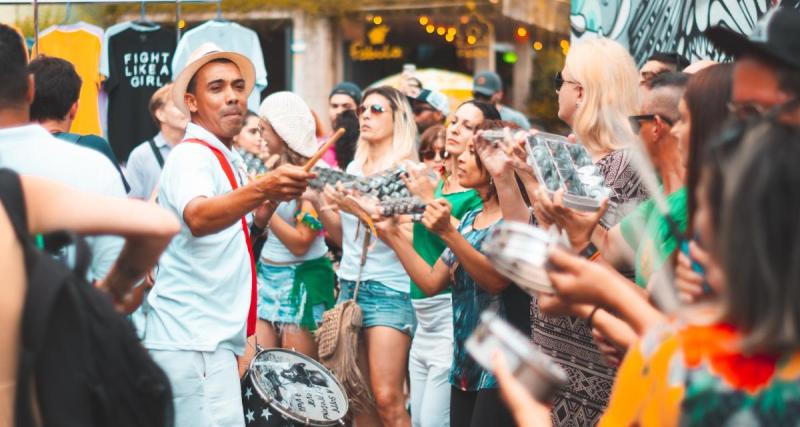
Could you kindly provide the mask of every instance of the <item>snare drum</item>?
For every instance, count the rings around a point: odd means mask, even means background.
[[[323,427],[344,424],[344,418],[348,411],[348,400],[343,387],[329,370],[314,360],[302,354],[287,349],[269,349],[259,351],[251,362],[247,372],[242,380],[242,398],[246,427],[287,427],[304,426]]]
[[[554,290],[545,270],[550,246],[561,242],[561,238],[555,227],[549,231],[523,223],[507,221],[497,226],[483,244],[482,249],[498,272],[507,277],[532,296],[537,292],[542,292],[552,294]]]

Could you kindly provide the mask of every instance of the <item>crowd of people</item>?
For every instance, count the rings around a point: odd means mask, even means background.
[[[363,404],[353,405],[345,422],[358,426],[519,426],[796,425],[800,419],[800,275],[800,175],[795,162],[800,160],[800,11],[776,6],[746,36],[724,27],[710,27],[705,36],[733,63],[690,62],[675,52],[655,53],[639,69],[625,46],[608,39],[585,40],[572,46],[554,81],[559,117],[571,130],[568,140],[584,148],[609,195],[596,211],[578,210],[565,203],[565,192],[540,183],[529,157],[529,139],[539,133],[523,114],[503,105],[503,82],[489,71],[475,74],[473,99],[454,106],[446,95],[415,80],[399,89],[386,86],[363,89],[350,82],[339,82],[329,93],[328,125],[294,92],[276,92],[263,99],[257,111],[247,110],[248,98],[256,84],[256,71],[249,58],[205,42],[191,55],[185,68],[152,96],[148,109],[159,132],[135,148],[122,166],[101,136],[71,134],[82,81],[69,61],[43,56],[30,61],[22,37],[11,28],[0,24],[0,242],[6,282],[0,300],[0,425],[149,425],[132,420],[120,421],[99,408],[124,406],[99,386],[103,379],[49,375],[59,370],[30,337],[43,335],[59,349],[85,351],[90,342],[116,343],[121,337],[103,334],[64,304],[39,302],[31,284],[48,280],[36,255],[54,257],[85,287],[93,286],[136,333],[135,351],[157,367],[158,374],[141,366],[144,387],[124,396],[151,396],[144,418],[175,426],[246,426],[255,419],[243,406],[242,382],[261,348],[284,348],[324,362],[327,351],[316,335],[338,319],[330,314],[351,299],[361,310],[353,367],[363,387],[346,389]],[[497,352],[489,369],[470,356],[467,343],[487,310],[510,324],[566,373],[567,381],[551,401],[539,402],[509,368],[509,359]],[[505,222],[560,232],[563,241],[547,252],[546,274],[554,292],[528,292],[496,269],[483,244]],[[398,170],[403,190],[424,204],[423,214],[388,215],[376,198],[345,181],[310,185],[321,175],[320,168],[335,169],[353,181]],[[46,336],[57,320],[40,326],[31,320],[40,317],[72,320],[95,335]],[[62,229],[85,235],[91,255],[84,273],[79,239],[64,241]],[[68,392],[73,409],[53,399]],[[105,360],[99,351],[95,363],[114,365],[118,360]],[[63,363],[90,363],[68,355]]]

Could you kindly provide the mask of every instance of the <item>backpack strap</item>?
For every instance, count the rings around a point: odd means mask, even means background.
[[[0,200],[4,206],[18,240],[25,246],[27,246],[29,236],[26,209],[19,176],[14,172],[8,169],[0,169]]]
[[[255,333],[257,292],[257,284],[255,258],[254,254],[248,226],[244,215],[241,219],[242,229],[245,237],[247,249],[250,258],[251,270],[251,299],[247,322],[247,336],[251,336]],[[225,174],[233,190],[238,189],[238,185],[233,171],[230,164],[222,152],[205,141],[191,137],[183,142],[197,143],[205,146],[210,149],[217,159]]]
[[[82,136],[80,135],[67,132],[58,132],[53,134],[56,137],[65,141],[66,141],[77,144],[81,138]]]
[[[149,145],[161,169],[162,168],[163,170],[164,163],[164,159],[159,149],[154,142],[153,139],[148,139],[147,142]]]
[[[17,376],[16,425],[24,426],[33,425],[37,405],[35,405],[36,391],[33,385],[36,363],[44,347],[47,329],[53,307],[71,272],[66,268],[57,268],[57,262],[36,251],[29,237],[25,204],[19,175],[7,169],[1,169],[0,174],[0,198],[14,229],[18,239],[23,248],[26,268],[27,287],[22,315],[20,341],[20,356]]]

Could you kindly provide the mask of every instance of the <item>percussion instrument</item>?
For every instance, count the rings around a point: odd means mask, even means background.
[[[344,419],[348,411],[348,399],[341,384],[324,366],[307,356],[290,350],[282,349],[265,349],[259,351],[253,359],[241,383],[245,425],[249,427],[292,427],[301,426],[324,427],[344,424]]]
[[[554,290],[545,270],[549,249],[552,245],[557,244],[569,247],[568,241],[554,226],[548,231],[520,222],[506,221],[496,227],[483,243],[482,250],[496,269],[528,293],[534,295],[538,292],[553,294]]]
[[[597,167],[593,163],[590,155],[582,145],[571,142],[563,136],[546,133],[538,133],[527,137],[528,149],[528,163],[533,166],[538,181],[544,185],[551,195],[560,189],[565,189],[563,199],[564,205],[577,210],[590,211],[596,211],[600,208],[602,200],[612,195],[612,190],[604,186],[604,178]]]
[[[551,401],[559,390],[568,383],[568,377],[564,370],[549,357],[535,348],[529,339],[493,312],[486,310],[481,315],[481,321],[471,336],[466,340],[465,347],[472,357],[487,370],[493,370],[493,354],[498,351],[502,353],[509,370],[531,393],[536,400],[545,403]]]

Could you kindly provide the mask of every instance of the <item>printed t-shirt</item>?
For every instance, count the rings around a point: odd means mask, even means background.
[[[104,86],[109,93],[108,122],[108,139],[115,154],[120,161],[126,162],[130,153],[140,142],[151,138],[159,132],[149,113],[148,106],[152,94],[158,89],[172,80],[172,74],[170,66],[176,43],[174,30],[164,27],[147,30],[141,26],[131,25],[109,38],[107,49],[108,63],[108,77]]]
[[[255,86],[248,98],[248,108],[253,111],[258,111],[261,100],[261,91],[267,87],[267,74],[260,42],[256,32],[235,22],[210,20],[184,33],[176,49],[172,64],[173,75],[178,75],[185,67],[191,54],[202,44],[210,42],[224,50],[241,54],[250,59],[255,68]]]
[[[638,286],[644,288],[652,274],[660,269],[665,260],[676,250],[679,241],[672,234],[666,218],[656,206],[654,200],[650,199],[641,204],[620,222],[620,230],[623,237],[630,247],[635,250],[635,281]],[[671,217],[681,233],[685,232],[688,222],[687,199],[687,187],[683,187],[667,196],[666,200]]]
[[[486,370],[469,355],[465,347],[465,342],[475,329],[479,322],[480,314],[486,310],[492,311],[518,329],[526,336],[530,336],[530,308],[531,298],[512,282],[502,293],[492,294],[480,287],[459,262],[453,252],[448,247],[441,255],[442,261],[450,268],[456,267],[451,284],[452,288],[454,337],[453,358],[449,379],[451,385],[461,390],[472,391],[497,387],[496,379],[492,373]],[[475,219],[482,209],[478,209],[466,213],[459,224],[458,231],[474,248],[480,251],[483,241],[502,220],[482,229],[475,229],[473,225]]]
[[[436,235],[427,230],[421,223],[416,222],[413,226],[413,246],[417,253],[432,267],[446,248],[445,243]],[[472,189],[456,193],[447,194],[443,194],[444,181],[440,180],[435,190],[434,197],[438,199],[443,197],[451,204],[452,208],[451,215],[459,220],[463,217],[466,212],[480,208],[482,205],[482,201],[476,191]],[[411,285],[410,292],[412,299],[417,299],[426,298],[427,296],[412,280]],[[441,293],[450,293],[449,287]]]
[[[146,317],[143,343],[146,348],[158,350],[180,350],[212,352],[223,348],[240,355],[244,353],[245,346],[246,324],[251,300],[251,262],[242,225],[238,220],[222,230],[202,237],[195,237],[184,220],[184,208],[197,197],[214,197],[232,192],[231,185],[218,159],[208,147],[198,143],[183,142],[175,146],[166,162],[159,183],[158,204],[178,217],[182,226],[160,258],[155,280],[158,284],[150,292],[147,298],[149,310]],[[212,134],[194,123],[189,123],[186,130],[186,139],[196,138],[204,141],[221,151],[230,164],[239,186],[247,182],[243,163],[236,150],[230,150]]]
[[[667,426],[706,426],[713,425],[766,427],[795,425],[800,417],[800,352],[796,351],[781,355],[763,353],[745,354],[737,349],[743,336],[734,326],[722,323],[708,325],[693,325],[687,326],[663,325],[648,332],[641,340],[630,348],[619,370],[609,405],[599,425],[603,427],[636,425],[644,427]]]
[[[102,135],[102,130],[99,109],[98,98],[101,82],[101,76],[99,70],[101,51],[101,39],[104,32],[98,27],[84,23],[80,23],[69,26],[54,26],[42,32],[39,37],[38,54],[61,58],[73,64],[82,81],[79,97],[77,114],[70,128],[70,132],[83,135],[87,134]]]

